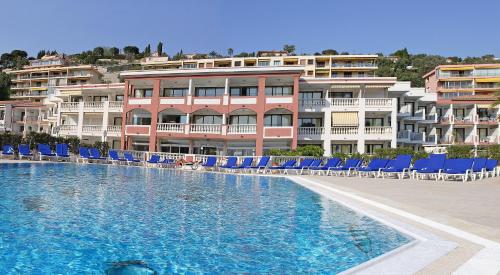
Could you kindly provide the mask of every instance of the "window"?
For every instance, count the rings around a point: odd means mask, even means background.
[[[279,60],[275,60],[273,63],[274,66],[280,66],[281,65],[281,61]]]
[[[108,101],[108,96],[94,96],[93,99],[93,101],[101,102],[106,101]]]
[[[332,78],[338,78],[339,77],[338,72],[332,72]]]
[[[381,149],[383,148],[383,144],[366,144],[365,147],[365,153],[369,154],[373,154],[377,149]]]
[[[367,127],[380,126],[384,126],[384,122],[383,118],[366,118],[365,121],[365,126]]]
[[[344,77],[347,78],[351,78],[352,76],[352,72],[344,72]]]
[[[225,88],[223,87],[200,87],[195,89],[195,96],[218,96],[223,96],[224,94]]]
[[[188,92],[188,88],[164,88],[160,96],[163,97],[184,97],[186,96]]]
[[[135,89],[134,92],[134,98],[144,98],[151,97],[153,92],[153,90],[151,89]]]
[[[266,95],[271,96],[278,96],[293,95],[293,87],[291,86],[269,86],[271,87],[266,87],[265,92],[266,90]]]
[[[185,123],[186,121],[186,116],[184,115],[162,115],[160,118],[160,122],[163,123]]]
[[[307,62],[308,65],[313,65],[314,64],[314,60],[312,59],[308,59]]]
[[[234,65],[235,64],[234,66],[241,66],[241,61],[235,61]]]
[[[124,95],[116,95],[115,98],[116,101],[123,101],[124,99]]]
[[[356,150],[356,146],[358,145],[350,144],[332,144],[331,149],[332,147],[332,153],[339,153],[350,154],[355,152]]]
[[[194,124],[222,124],[222,116],[218,115],[195,115],[194,114],[193,119]]]
[[[270,127],[290,126],[292,125],[292,115],[288,114],[278,114],[274,115],[265,115],[264,120],[264,122],[265,126]]]
[[[184,65],[183,63],[183,68],[188,69],[192,69],[196,68],[196,63],[185,63]]]
[[[257,87],[231,87],[230,90],[230,95],[233,96],[257,96],[257,91],[258,91]]]
[[[365,77],[365,73],[363,72],[358,72],[358,77],[363,78],[361,77]]]
[[[270,61],[258,61],[258,66],[270,66]]]
[[[254,115],[235,115],[230,117],[230,124],[233,125],[240,124],[238,125],[247,124],[256,124],[256,116]]]
[[[330,92],[329,95],[330,98],[353,98],[353,93],[351,92]]]
[[[151,125],[151,117],[143,115],[138,114],[133,116],[133,125]]]
[[[322,98],[323,94],[323,92],[321,91],[314,91],[310,92],[300,92],[299,95],[299,99],[302,100],[320,99]]]
[[[298,122],[299,127],[321,127],[322,125],[322,119],[320,118],[300,118],[299,117]]]

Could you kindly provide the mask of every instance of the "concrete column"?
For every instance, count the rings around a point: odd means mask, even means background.
[[[186,122],[184,132],[184,134],[188,135],[189,134],[190,120],[190,113],[186,113]]]
[[[193,84],[193,79],[191,78],[189,78],[188,91],[187,101],[187,105],[192,105],[192,101],[193,89],[194,89]]]
[[[128,98],[130,91],[130,85],[128,80],[126,80],[125,83],[124,100],[123,104],[122,121],[122,125],[120,141],[120,149],[125,151],[126,147],[126,139],[125,130],[127,121],[128,103]]]
[[[396,148],[397,146],[397,133],[398,127],[397,114],[398,110],[397,101],[396,99],[392,99],[392,103],[391,120],[392,135],[391,142],[391,148]]]
[[[104,105],[103,115],[102,124],[102,134],[101,139],[103,142],[107,141],[107,129],[109,117],[109,101],[105,101],[103,105]]]
[[[229,103],[229,78],[225,78],[225,86],[223,98],[223,105],[228,105]]]
[[[359,121],[358,130],[358,134],[357,147],[358,153],[362,153],[361,154],[365,152],[365,99],[360,97],[359,102],[358,121]]]
[[[299,76],[294,76],[293,81],[294,82],[293,87],[293,102],[294,106],[293,111],[293,118],[292,122],[293,128],[293,137],[291,146],[293,150],[297,148],[298,136],[298,119],[299,109],[298,105],[299,99]]]
[[[222,115],[222,132],[221,130],[222,135],[226,135],[227,134],[227,130],[226,115],[224,112]]]
[[[149,139],[149,151],[151,152],[155,152],[156,150],[157,138],[156,134],[158,118],[158,112],[160,100],[160,90],[161,80],[159,79],[154,79],[153,82],[153,94],[151,100],[151,110],[150,108],[151,114],[150,136]]]
[[[57,105],[57,111],[56,122],[56,126],[60,126],[61,124],[61,114],[60,116],[61,111],[60,113],[61,107],[61,102],[58,102]]]
[[[78,119],[77,130],[77,134],[78,138],[82,138],[83,123],[84,115],[84,101],[80,101],[79,103],[78,112]]]
[[[263,155],[263,146],[264,138],[263,140],[264,132],[264,122],[265,104],[266,100],[265,91],[266,77],[259,77],[258,82],[257,106],[256,129],[256,155],[260,156]]]
[[[322,109],[324,115],[323,122],[324,133],[322,137],[323,142],[324,156],[329,156],[332,154],[331,149],[331,119],[332,113],[331,106],[328,104],[323,108]],[[327,92],[328,94],[328,89]]]

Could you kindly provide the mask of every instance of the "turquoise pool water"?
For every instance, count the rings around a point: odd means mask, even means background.
[[[98,165],[52,164],[1,164],[0,172],[0,274],[100,274],[117,267],[127,267],[128,263],[142,262],[136,268],[147,267],[160,273],[271,273],[275,274],[306,273],[338,273],[410,242],[410,238],[367,217],[359,214],[286,179],[280,178],[242,176]]]

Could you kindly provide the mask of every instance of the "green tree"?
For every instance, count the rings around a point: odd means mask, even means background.
[[[37,54],[37,59],[41,59],[42,57],[46,55],[46,51],[44,50],[40,50]]]
[[[227,51],[228,56],[231,57],[232,57],[234,52],[232,48],[228,48]]]
[[[0,72],[0,100],[4,100],[9,99],[10,95],[10,87],[11,83],[10,76],[7,74],[3,72]]]
[[[123,49],[123,51],[126,55],[131,56],[135,56],[139,54],[139,48],[135,46],[125,46]]]
[[[287,52],[289,54],[293,54],[295,51],[296,50],[295,45],[293,45],[285,44],[283,47],[283,51]]]
[[[180,60],[185,59],[185,55],[183,54],[183,50],[181,49],[180,51],[175,54],[172,58],[174,60]]]
[[[145,57],[150,56],[151,54],[151,47],[149,43],[145,48],[143,54]]]
[[[216,58],[221,57],[221,55],[215,51],[210,51],[208,54],[209,57],[212,58]]]
[[[111,55],[112,57],[116,57],[119,53],[119,49],[115,47],[111,47],[110,50]]]
[[[321,53],[324,55],[338,55],[338,52],[336,50],[332,49],[325,49],[327,50],[323,50]]]
[[[158,56],[162,56],[163,54],[163,43],[160,41],[157,46],[157,52]]]
[[[390,55],[394,56],[404,59],[408,59],[410,56],[408,52],[407,48],[402,48],[404,49],[398,50]]]
[[[104,56],[104,48],[102,47],[95,47],[93,50],[93,54],[100,57]]]
[[[20,69],[25,65],[29,64],[27,52],[22,50],[14,50],[10,53],[5,53],[0,56],[0,66],[4,68],[11,68]]]

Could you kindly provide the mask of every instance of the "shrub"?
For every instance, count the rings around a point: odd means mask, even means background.
[[[100,152],[103,155],[107,155],[109,150],[109,144],[106,142],[96,141],[93,145],[93,147],[97,148]]]
[[[303,146],[296,148],[298,149],[290,150],[272,149],[268,150],[267,155],[274,156],[306,156],[319,157],[323,156],[324,152],[324,150],[322,147],[314,145],[305,145],[307,146]]]
[[[473,150],[475,148],[471,145],[452,145],[447,148],[447,157],[450,158],[469,158],[474,157],[474,154]]]

